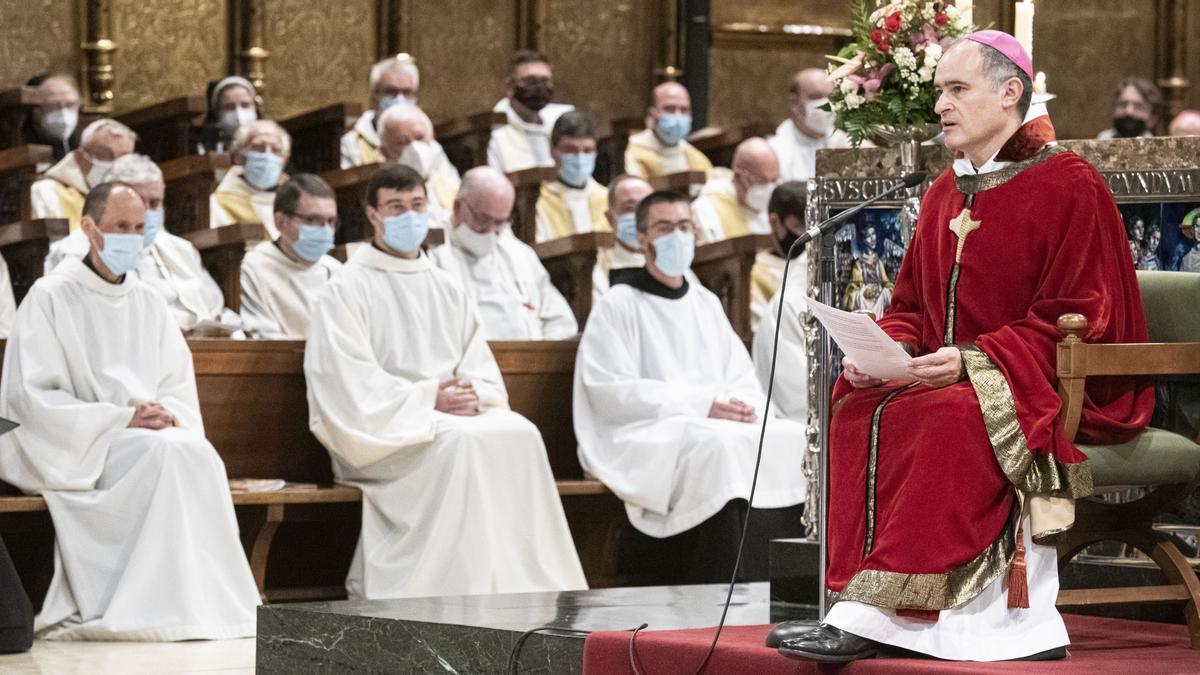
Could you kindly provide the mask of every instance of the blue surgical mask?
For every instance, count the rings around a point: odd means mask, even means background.
[[[246,155],[244,170],[244,175],[247,181],[254,187],[260,190],[268,190],[277,186],[283,167],[283,159],[272,153],[249,151]]]
[[[581,187],[585,185],[592,176],[595,168],[596,153],[570,153],[562,155],[562,165],[559,175],[562,182],[570,186]]]
[[[638,248],[636,220],[636,212],[629,212],[620,215],[617,219],[617,229],[616,234],[619,239],[631,248]]]
[[[294,252],[308,262],[315,263],[333,248],[335,235],[334,228],[322,225],[310,225],[300,224],[298,238],[292,245]]]
[[[657,134],[665,145],[673,146],[688,136],[692,126],[692,119],[690,115],[664,113],[659,115],[657,127]]]
[[[695,239],[693,233],[674,230],[671,233],[661,236],[654,240],[655,257],[654,262],[658,269],[668,276],[674,277],[682,276],[690,267],[694,257],[695,245]]]
[[[406,253],[417,250],[427,236],[429,228],[428,214],[411,210],[397,216],[384,217],[384,243],[395,251]]]
[[[385,96],[380,99],[379,110],[380,114],[393,106],[403,104],[412,105],[416,105],[416,99],[405,96]]]
[[[104,247],[99,253],[102,262],[114,275],[119,276],[123,275],[136,267],[140,259],[144,246],[144,236],[139,234],[103,233]]]
[[[145,213],[144,234],[143,235],[145,248],[151,246],[154,242],[158,234],[162,230],[164,223],[164,212],[161,208],[157,210],[147,210]]]

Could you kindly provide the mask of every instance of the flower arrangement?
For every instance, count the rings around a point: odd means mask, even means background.
[[[934,72],[943,52],[953,40],[975,30],[966,17],[950,2],[915,0],[875,0],[876,9],[868,12],[865,0],[856,0],[851,9],[852,41],[835,56],[830,56],[829,77],[834,85],[828,108],[836,115],[836,126],[846,132],[856,148],[867,139],[903,130],[923,129],[938,122],[934,109],[938,94],[933,84]]]

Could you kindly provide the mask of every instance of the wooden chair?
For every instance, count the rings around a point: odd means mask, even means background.
[[[29,139],[23,137],[22,126],[30,108],[35,105],[35,90],[29,87],[22,86],[0,92],[0,150],[19,146],[28,143]]]
[[[240,311],[240,267],[248,248],[247,244],[262,242],[265,236],[265,227],[259,223],[237,223],[214,228],[196,229],[185,237],[195,246],[201,255],[202,263],[221,289],[225,300],[225,306],[235,311]]]
[[[345,132],[363,112],[362,104],[348,102],[339,102],[302,113],[279,122],[292,138],[292,150],[289,173],[321,173],[341,168],[340,140]]]
[[[49,146],[39,145],[24,145],[0,151],[0,224],[30,220],[32,211],[30,187],[38,179],[38,164],[50,163],[52,157],[52,150]]]
[[[505,124],[507,120],[505,113],[490,110],[462,118],[454,119],[435,125],[434,135],[445,151],[449,160],[461,174],[472,168],[487,164],[487,151],[492,129]]]
[[[343,244],[361,241],[368,238],[372,230],[365,213],[366,187],[371,178],[386,165],[382,164],[370,164],[344,169],[338,169],[326,172],[321,175],[335,192],[336,196],[339,224],[335,240],[337,244]]]
[[[594,176],[597,181],[604,185],[609,185],[612,179],[621,174],[625,173],[625,154],[629,137],[645,128],[645,120],[642,116],[614,119],[611,123],[611,129],[598,133],[596,167]]]
[[[217,187],[220,176],[231,167],[230,155],[220,154],[192,155],[160,163],[165,184],[164,209],[168,217],[166,224],[171,233],[180,236],[210,227],[210,197]]]
[[[751,274],[758,251],[774,246],[769,235],[746,235],[707,244],[697,247],[692,269],[706,288],[718,296],[735,332],[747,344],[752,337],[751,327],[750,298]]]
[[[775,126],[764,122],[753,122],[741,126],[727,129],[711,127],[699,130],[689,137],[689,142],[708,157],[714,166],[730,167],[732,163],[732,158],[737,146],[744,140],[756,136],[766,137],[774,132]]]
[[[614,235],[610,232],[592,232],[578,234],[536,244],[533,248],[549,274],[552,282],[568,302],[581,329],[585,325],[592,306],[593,294],[593,273],[600,250],[610,248],[615,244]]]
[[[64,219],[38,219],[18,222],[0,226],[0,251],[8,268],[15,300],[18,306],[31,287],[44,273],[44,265],[51,243],[68,235],[68,221]]]
[[[1082,549],[1099,541],[1119,541],[1140,550],[1158,565],[1169,583],[1163,586],[1060,590],[1059,606],[1090,606],[1123,603],[1157,603],[1183,600],[1192,648],[1200,650],[1200,579],[1171,538],[1152,527],[1152,518],[1172,506],[1200,484],[1200,445],[1182,436],[1162,429],[1150,428],[1131,441],[1117,445],[1079,446],[1089,459],[1096,487],[1150,486],[1150,492],[1136,501],[1116,505],[1088,499],[1077,500],[1075,525],[1056,539],[1060,570]],[[1075,439],[1085,395],[1084,386],[1087,376],[1151,376],[1200,373],[1200,320],[1195,312],[1200,303],[1200,275],[1174,272],[1137,272],[1152,343],[1142,344],[1086,344],[1078,337],[1086,331],[1087,319],[1079,314],[1063,315],[1057,322],[1063,338],[1058,347],[1057,370],[1062,407],[1060,417],[1068,438]]]
[[[127,125],[139,135],[139,151],[160,163],[194,154],[197,148],[191,131],[201,123],[207,109],[205,98],[197,95],[175,98],[117,115],[115,119]]]
[[[531,245],[536,244],[536,209],[542,183],[555,180],[557,174],[553,167],[535,167],[506,174],[516,189],[512,223],[513,233],[518,239]]]
[[[706,183],[706,177],[705,172],[696,170],[679,172],[654,177],[649,180],[650,185],[656,190],[666,190],[678,193],[694,199]]]

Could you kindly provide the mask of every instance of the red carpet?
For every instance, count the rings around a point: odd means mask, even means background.
[[[1063,615],[1072,641],[1069,659],[1051,662],[966,663],[919,659],[879,659],[859,661],[843,666],[820,665],[790,660],[763,645],[769,626],[748,626],[726,627],[705,673],[718,674],[793,675],[799,673],[837,672],[850,674],[881,673],[1010,673],[1014,672],[1112,674],[1200,673],[1200,650],[1189,649],[1185,626],[1083,616]],[[694,672],[712,642],[712,628],[675,631],[642,631],[636,642],[639,668],[643,675],[689,675]],[[595,632],[587,637],[584,650],[583,675],[606,675],[633,674],[629,661],[630,631],[620,632]]]

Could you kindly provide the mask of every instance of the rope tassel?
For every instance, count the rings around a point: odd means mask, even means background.
[[[1008,591],[1008,608],[1029,608],[1029,591],[1027,577],[1025,550],[1023,539],[1023,528],[1019,527],[1016,536],[1016,551],[1007,573]]]

